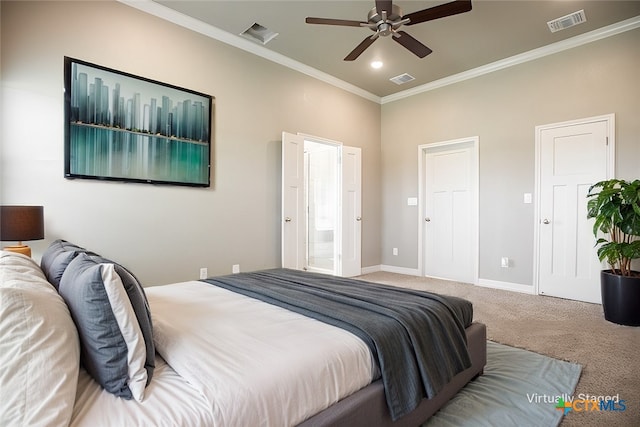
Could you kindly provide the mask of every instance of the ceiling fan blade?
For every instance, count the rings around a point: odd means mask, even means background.
[[[398,31],[393,34],[393,40],[400,44],[420,58],[423,58],[433,52],[432,50],[407,33],[403,31]]]
[[[343,59],[346,61],[352,61],[358,58],[374,41],[378,38],[376,33],[374,35],[366,38],[351,52]]]
[[[410,22],[404,25],[413,25],[428,21],[437,19],[470,11],[472,8],[471,0],[459,0],[451,2],[405,15],[401,18],[409,18]]]
[[[388,16],[392,14],[392,1],[390,0],[376,0],[376,10],[379,15],[381,15],[382,11],[386,11]]]
[[[339,26],[349,26],[360,27],[368,24],[367,22],[347,20],[324,18],[307,17],[304,21],[308,24],[336,25]]]

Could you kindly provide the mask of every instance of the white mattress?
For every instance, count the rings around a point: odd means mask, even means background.
[[[343,330],[272,305],[201,282],[193,281],[145,289],[153,317],[156,348],[169,365],[202,394],[210,405],[214,425],[218,427],[235,426],[270,426],[279,427],[295,425],[370,383],[377,373],[369,349],[359,338]],[[153,389],[144,395],[152,399]]]
[[[156,357],[156,369],[142,402],[121,399],[105,391],[81,368],[71,427],[150,426],[293,426],[370,383],[377,374],[369,349],[359,338],[343,330],[266,303],[207,284],[194,281],[146,289],[153,317],[156,347],[161,356]]]

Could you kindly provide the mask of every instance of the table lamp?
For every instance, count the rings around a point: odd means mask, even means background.
[[[44,231],[43,206],[0,206],[0,241],[17,241],[18,245],[7,246],[2,249],[20,253],[30,257],[31,255],[31,249],[28,245],[23,245],[22,241],[37,240],[44,239]]]

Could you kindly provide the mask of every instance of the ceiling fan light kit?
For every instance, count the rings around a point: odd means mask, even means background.
[[[404,15],[399,7],[390,1],[375,0],[376,6],[368,13],[367,22],[326,18],[307,17],[305,22],[309,24],[366,27],[374,31],[373,35],[366,38],[352,51],[343,60],[352,61],[356,59],[376,40],[380,37],[386,37],[391,35],[393,40],[420,58],[423,58],[433,52],[432,50],[404,31],[398,30],[404,25],[408,26],[470,11],[472,7],[470,0],[458,0]]]

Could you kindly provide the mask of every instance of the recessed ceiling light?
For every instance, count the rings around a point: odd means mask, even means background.
[[[371,67],[375,69],[378,69],[382,67],[383,66],[383,62],[381,61],[374,61],[371,63]]]

